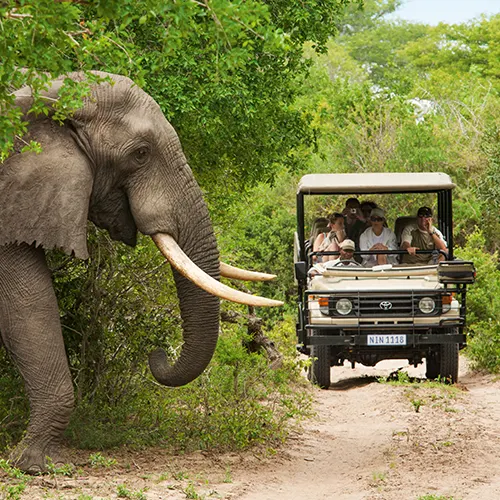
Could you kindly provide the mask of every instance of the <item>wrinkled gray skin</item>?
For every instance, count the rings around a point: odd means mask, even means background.
[[[45,249],[59,248],[80,258],[87,258],[86,233],[87,219],[108,230],[112,238],[134,246],[137,230],[149,236],[159,232],[171,235],[193,262],[212,277],[219,279],[219,256],[206,205],[182,151],[177,135],[153,99],[127,78],[111,75],[116,84],[102,83],[94,87],[92,96],[80,110],[61,127],[48,117],[29,117],[30,125],[28,138],[41,142],[42,154],[17,152],[0,167],[0,330],[4,345],[14,360],[24,380],[31,407],[30,421],[25,437],[10,457],[20,469],[34,472],[46,470],[46,456],[56,463],[61,461],[58,450],[73,407],[73,389],[61,331],[58,308],[45,258]],[[178,386],[190,382],[202,373],[212,357],[217,340],[219,325],[219,299],[200,289],[174,270],[184,329],[184,344],[180,357],[173,366],[167,365],[165,353],[159,349],[150,356],[150,365],[154,376],[165,385]],[[30,104],[29,88],[17,91],[16,103],[26,111]],[[48,102],[56,98],[61,82],[56,80],[47,94]],[[82,75],[72,74],[71,78],[80,79]]]

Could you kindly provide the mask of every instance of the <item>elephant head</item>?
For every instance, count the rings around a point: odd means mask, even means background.
[[[220,263],[216,241],[202,193],[186,161],[177,135],[155,101],[126,77],[97,73],[106,80],[94,85],[82,108],[60,126],[48,116],[27,116],[30,125],[26,140],[37,140],[42,146],[41,155],[31,152],[21,153],[19,143],[15,152],[0,168],[0,250],[0,280],[11,283],[21,266],[28,279],[34,267],[41,273],[40,249],[58,248],[79,258],[87,258],[86,230],[87,220],[108,231],[112,238],[130,245],[135,245],[137,231],[150,236],[173,267],[183,323],[184,343],[180,356],[172,366],[167,364],[164,351],[158,350],[150,354],[150,366],[153,374],[160,383],[175,386],[186,384],[202,373],[213,355],[219,331],[219,297],[253,305],[280,305],[280,301],[272,301],[233,290],[219,282],[220,274],[241,279],[270,279],[271,275],[247,272]],[[5,344],[19,366],[28,389],[33,422],[35,383],[30,380],[28,355],[15,342],[29,327],[0,320],[0,328]],[[17,299],[23,295],[22,286],[0,290],[0,316],[12,318]],[[31,90],[24,88],[16,92],[16,104],[26,112],[32,104]],[[50,109],[63,83],[63,78],[54,81],[44,95]],[[41,430],[31,427],[27,430],[33,441]],[[45,453],[54,443],[49,439],[44,441]],[[68,76],[80,81],[85,76],[76,73]],[[31,445],[29,438],[18,455]],[[38,300],[34,292],[30,302]]]

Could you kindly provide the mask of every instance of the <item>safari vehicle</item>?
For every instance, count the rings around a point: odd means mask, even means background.
[[[459,350],[467,344],[464,329],[466,319],[466,286],[475,281],[475,270],[472,262],[456,260],[453,253],[452,192],[455,186],[449,176],[443,173],[360,173],[356,174],[312,174],[303,176],[298,186],[297,199],[297,228],[294,245],[295,275],[298,288],[298,317],[297,326],[298,348],[312,357],[309,378],[323,388],[329,388],[330,382],[331,366],[341,366],[347,359],[354,367],[356,363],[374,367],[379,361],[389,359],[406,359],[415,366],[426,360],[426,377],[431,379],[440,378],[454,383],[458,378]],[[398,241],[406,224],[416,223],[415,213],[420,204],[436,206],[434,224],[442,233],[448,245],[448,252],[433,250],[418,250],[417,253],[434,254],[429,265],[388,264],[371,267],[341,265],[321,271],[321,266],[314,265],[315,255],[334,254],[339,252],[312,252],[313,241],[306,239],[306,211],[312,206],[315,213],[307,214],[308,221],[318,216],[317,209],[319,204],[309,199],[319,196],[331,200],[331,196],[339,196],[335,203],[338,208],[346,197],[376,197],[380,205],[389,210],[394,199],[408,211],[395,218],[393,229]],[[354,255],[367,254],[396,254],[399,263],[406,250],[377,250],[365,252],[356,251]]]

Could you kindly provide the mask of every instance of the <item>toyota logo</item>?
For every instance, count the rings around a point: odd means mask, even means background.
[[[381,301],[379,305],[380,309],[381,309],[386,311],[392,309],[392,303],[388,301],[383,301],[382,303]]]

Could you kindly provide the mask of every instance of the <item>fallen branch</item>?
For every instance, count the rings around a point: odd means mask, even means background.
[[[282,363],[282,356],[274,344],[262,331],[263,322],[262,318],[256,316],[253,307],[249,307],[249,314],[243,314],[233,311],[221,311],[221,321],[228,323],[239,323],[246,322],[248,332],[251,337],[250,341],[244,343],[245,348],[250,352],[258,352],[262,349],[264,350],[269,360],[271,368],[274,369],[281,367]]]

